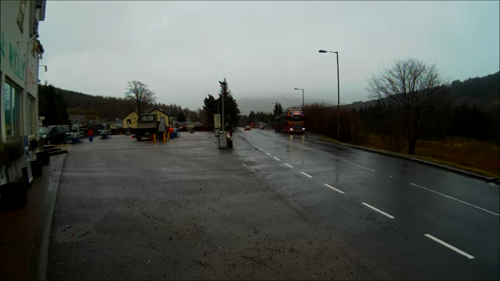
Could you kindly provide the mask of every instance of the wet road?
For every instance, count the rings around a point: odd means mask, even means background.
[[[110,139],[67,145],[68,151],[60,179],[51,233],[47,273],[47,280],[198,280],[202,279],[225,280],[232,279],[245,280],[332,279],[373,280],[390,279],[389,275],[358,254],[333,232],[316,224],[294,204],[280,194],[249,167],[243,165],[241,157],[261,157],[259,151],[240,138],[235,141],[236,150],[220,150],[216,148],[214,134],[206,131],[183,135],[167,143],[138,142],[126,136],[114,136]]]
[[[291,136],[266,130],[238,131],[235,135],[236,153],[244,163],[320,223],[333,231],[353,248],[396,279],[447,279],[462,280],[499,279],[499,186],[437,168],[406,160],[322,142],[312,137]]]

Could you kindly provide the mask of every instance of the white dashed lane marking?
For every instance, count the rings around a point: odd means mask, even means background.
[[[382,214],[392,219],[396,218],[395,217],[384,212],[364,202],[362,202],[362,204]]]
[[[331,189],[336,191],[342,194],[344,194],[344,192],[338,189],[334,188],[334,187],[329,185],[325,183],[324,185],[330,188]]]
[[[452,250],[465,256],[470,259],[474,259],[474,256],[470,255],[467,253],[445,242],[429,234],[425,234],[425,236],[439,243]]]
[[[311,178],[313,177],[308,174],[301,171],[300,173],[301,173],[310,178]]]

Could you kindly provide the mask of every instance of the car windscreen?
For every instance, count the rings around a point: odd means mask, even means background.
[[[49,133],[49,128],[47,128],[43,127],[45,128],[40,128],[39,130],[39,134],[41,134],[45,135]]]
[[[300,115],[290,115],[292,116],[288,117],[288,120],[296,122],[299,122],[304,120],[304,117]]]

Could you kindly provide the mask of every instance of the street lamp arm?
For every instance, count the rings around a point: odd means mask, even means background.
[[[340,91],[339,72],[339,52],[337,51],[333,51],[319,50],[319,53],[334,53],[336,54],[337,64],[337,82],[338,98],[338,102],[337,125],[337,140],[341,141],[340,140]]]

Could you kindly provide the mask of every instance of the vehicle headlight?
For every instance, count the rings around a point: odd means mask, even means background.
[[[290,131],[293,131],[293,128],[290,128]]]

